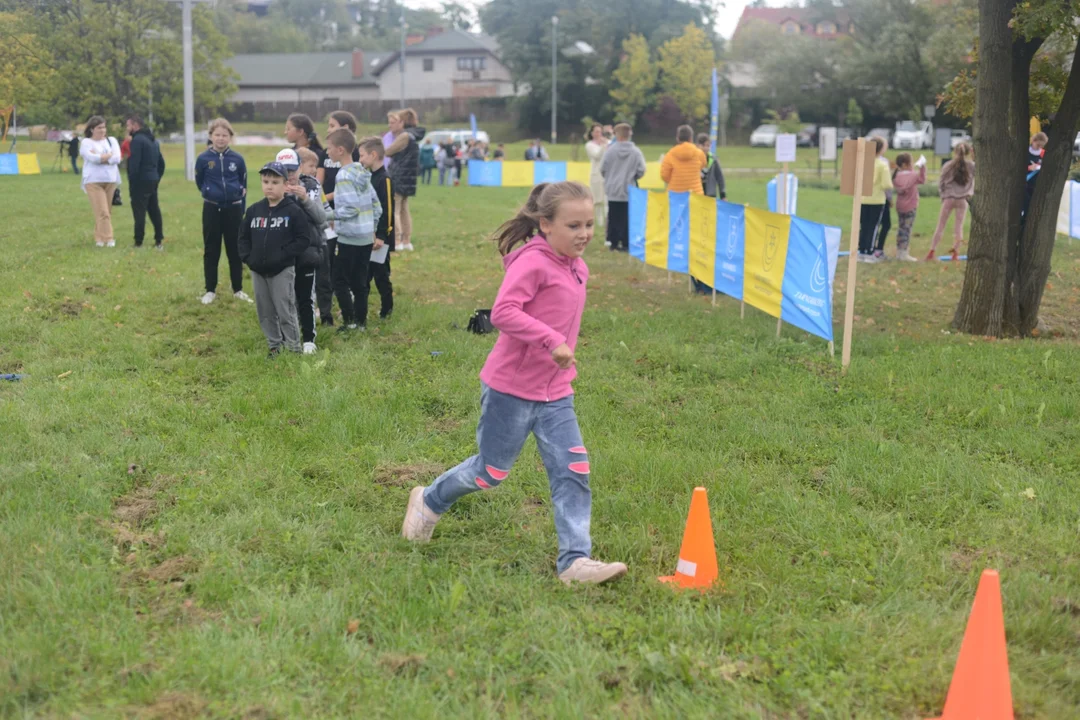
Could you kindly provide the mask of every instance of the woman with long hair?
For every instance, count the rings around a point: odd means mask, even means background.
[[[388,128],[394,139],[386,150],[386,156],[393,158],[388,170],[394,194],[394,202],[396,214],[396,251],[412,251],[412,220],[408,200],[416,194],[417,180],[420,170],[420,160],[419,143],[426,133],[425,128],[418,126],[418,116],[412,108],[407,108],[388,113]]]
[[[115,242],[111,220],[111,210],[114,193],[120,182],[119,164],[121,160],[120,146],[114,137],[107,137],[107,122],[102,116],[91,116],[87,122],[84,134],[85,138],[79,145],[79,153],[83,159],[82,180],[82,188],[89,198],[95,219],[95,243],[97,247],[115,247]]]
[[[936,230],[933,237],[932,246],[926,258],[927,262],[935,258],[936,249],[943,236],[949,216],[955,212],[954,227],[954,242],[950,254],[955,261],[959,256],[959,249],[963,241],[963,225],[969,200],[973,196],[974,186],[974,163],[971,159],[972,149],[968,143],[959,143],[953,151],[953,157],[942,170],[939,182],[939,193],[942,203]]]
[[[601,228],[605,226],[607,211],[607,202],[604,187],[604,180],[600,170],[604,154],[608,147],[610,141],[606,134],[610,130],[598,123],[593,123],[589,131],[585,149],[590,161],[590,188],[593,194],[595,219],[596,227]]]

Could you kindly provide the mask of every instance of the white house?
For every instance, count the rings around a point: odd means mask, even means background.
[[[350,52],[248,54],[235,56],[227,62],[238,74],[237,91],[230,101],[237,107],[250,109],[252,115],[280,114],[280,108],[290,106],[321,116],[335,109],[349,109],[359,116],[384,114],[387,105],[400,102],[401,76],[399,52],[368,52],[358,49]],[[443,104],[454,107],[466,104],[468,99],[510,97],[516,94],[510,72],[500,61],[497,43],[490,37],[454,29],[434,32],[406,47],[405,60],[406,99],[408,103],[432,108]]]

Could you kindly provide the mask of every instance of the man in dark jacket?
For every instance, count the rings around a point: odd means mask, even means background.
[[[271,162],[262,168],[260,173],[264,199],[250,206],[241,225],[238,243],[240,257],[251,270],[258,318],[268,343],[270,357],[276,356],[284,345],[289,351],[300,352],[301,348],[295,293],[296,260],[310,244],[310,222],[304,208],[291,196],[286,194],[287,171],[280,162]]]
[[[160,148],[151,131],[143,125],[141,118],[135,114],[127,118],[126,126],[131,136],[130,155],[127,168],[130,198],[134,220],[134,238],[136,247],[142,247],[145,231],[145,219],[148,211],[154,228],[155,247],[159,250],[163,249],[163,228],[157,193],[159,184],[165,169],[164,161]]]

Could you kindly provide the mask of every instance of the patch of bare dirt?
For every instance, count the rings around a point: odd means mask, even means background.
[[[157,475],[150,484],[137,486],[131,492],[116,499],[113,513],[115,518],[119,523],[126,524],[131,528],[138,528],[156,515],[160,507],[170,504],[175,500],[167,494],[168,488],[176,483],[176,478],[166,475]],[[128,474],[136,474],[139,466],[131,465],[128,470]]]
[[[443,465],[427,462],[422,462],[411,464],[391,464],[377,467],[374,474],[374,481],[377,485],[400,487],[411,486],[423,481],[431,480],[441,474],[446,469]]]
[[[191,557],[183,556],[169,558],[154,566],[142,571],[142,575],[147,579],[158,582],[184,582],[187,576],[197,570],[198,565]]]
[[[138,709],[135,716],[141,720],[190,720],[203,717],[203,712],[206,707],[206,702],[197,696],[178,692],[169,692],[160,696],[150,705]]]
[[[426,660],[426,656],[422,654],[408,654],[390,653],[382,656],[379,660],[379,664],[383,667],[398,675],[409,674],[414,674],[422,667]]]

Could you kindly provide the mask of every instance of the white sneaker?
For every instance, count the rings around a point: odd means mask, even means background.
[[[250,303],[254,303],[253,299],[241,290],[234,293],[234,298]]]
[[[430,541],[436,524],[441,516],[429,510],[423,500],[424,486],[417,486],[411,490],[402,529],[402,537],[411,541],[425,543]]]
[[[588,558],[578,558],[568,568],[559,575],[560,580],[567,585],[577,582],[583,583],[600,584],[622,577],[627,571],[626,565],[622,563],[604,563],[600,561]]]
[[[302,348],[303,354],[307,355],[311,355],[317,353],[317,348],[314,342],[304,342]]]
[[[346,324],[347,329],[352,330],[357,330],[359,326],[355,323],[351,323],[347,325]]]
[[[116,246],[115,240],[109,240],[106,244],[106,246],[111,248]]]
[[[105,243],[100,241],[96,241],[96,247],[105,247]]]
[[[862,261],[869,264],[876,264],[881,262],[882,258],[878,256],[870,254],[872,255],[866,255]]]
[[[414,246],[410,243],[403,246],[403,250],[410,252],[414,251]]]
[[[897,254],[897,260],[901,261],[914,262],[918,262],[918,258],[914,257],[910,255],[909,251],[905,250],[900,250]]]
[[[216,296],[216,292],[206,292],[201,299],[201,303],[205,305],[209,305],[215,300]]]

